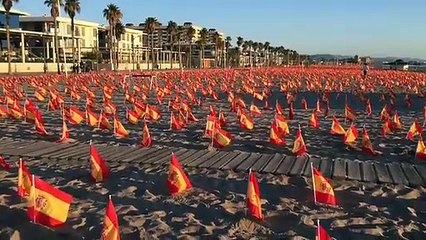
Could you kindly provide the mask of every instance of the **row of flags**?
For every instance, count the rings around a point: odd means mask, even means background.
[[[71,195],[55,187],[37,176],[33,175],[20,158],[18,172],[18,188],[17,192],[19,196],[26,199],[27,203],[27,214],[29,219],[35,223],[51,227],[57,227],[62,225],[67,221],[69,209],[73,199]],[[169,170],[166,184],[169,191],[172,196],[180,195],[186,192],[192,188],[192,184],[188,176],[179,162],[176,156],[172,153],[169,166]],[[312,175],[313,192],[315,204],[324,204],[330,206],[337,206],[335,194],[330,180],[324,177],[311,163]],[[262,209],[260,189],[257,178],[255,173],[250,169],[248,176],[247,194],[246,201],[246,209],[248,215],[260,221],[266,220],[265,219]],[[109,197],[105,215],[101,239],[110,240],[120,239],[120,234],[117,214],[114,208],[111,196]],[[108,164],[102,157],[92,143],[90,146],[90,175],[93,181],[98,182],[105,181],[110,176]],[[321,239],[331,239],[324,229],[318,224],[317,235]],[[0,157],[0,164],[3,166],[8,165],[5,169],[10,170],[10,166],[4,159]]]

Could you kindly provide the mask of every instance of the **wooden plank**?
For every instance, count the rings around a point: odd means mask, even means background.
[[[367,182],[377,182],[378,180],[373,164],[370,162],[363,162],[361,163],[362,177],[362,181]]]
[[[110,153],[107,155],[105,155],[105,158],[113,159],[117,159],[126,157],[126,156],[134,154],[135,152],[136,151],[140,149],[140,147],[130,146],[117,146],[114,148],[117,148],[115,152]]]
[[[226,156],[230,152],[218,151],[218,153],[211,157],[207,159],[196,167],[203,168],[207,168],[214,164],[214,163],[219,161],[222,158]]]
[[[267,164],[261,170],[261,172],[269,173],[273,173],[276,171],[277,171],[278,166],[280,166],[282,161],[286,158],[286,156],[281,154],[275,153],[277,154],[274,154]]]
[[[235,169],[238,171],[248,171],[263,155],[264,154],[256,153],[252,153],[247,156],[245,156],[246,159],[239,164]],[[252,169],[253,171],[255,170],[253,169]]]
[[[15,148],[19,143],[23,144],[27,143],[26,142],[10,140],[11,141],[1,141],[0,144],[0,154],[4,149]]]
[[[4,154],[8,154],[18,156],[23,156],[24,154],[32,152],[37,151],[46,147],[50,146],[52,143],[41,141],[37,141],[39,142],[34,142],[33,144],[22,147],[15,149],[11,149],[7,151],[4,151]]]
[[[381,163],[374,162],[374,167],[375,169],[377,174],[378,180],[381,183],[391,183],[393,182],[390,175],[388,170],[385,164]]]
[[[347,172],[346,177],[347,175],[348,179],[360,181],[362,180],[361,175],[360,162],[358,161],[349,160],[345,160],[347,165]]]
[[[308,177],[312,177],[312,173],[311,164],[312,163],[315,168],[320,171],[319,168],[321,160],[318,158],[314,157],[310,157],[308,160],[308,161],[303,172],[303,175]]]
[[[18,141],[14,143],[16,144],[8,145],[8,147],[3,149],[2,149],[1,153],[4,155],[16,155],[16,151],[21,150],[26,148],[30,148],[30,149],[35,146],[37,147],[38,146],[38,142],[28,141]]]
[[[52,152],[44,155],[43,157],[46,158],[55,158],[62,155],[75,151],[76,149],[80,149],[82,145],[83,144],[75,144],[70,147],[63,150],[59,152]]]
[[[327,158],[321,158],[320,169],[321,173],[327,178],[331,178],[332,177],[333,167],[333,163],[331,159]]]
[[[336,159],[334,160],[333,169],[334,169],[332,174],[333,178],[338,179],[346,179],[346,161],[345,161],[342,159]]]
[[[190,156],[185,158],[186,159],[181,159],[180,163],[181,163],[182,166],[185,166],[190,163],[197,160],[199,158],[204,155],[209,153],[211,151],[209,151],[205,149],[201,150],[199,150],[194,154]]]
[[[150,155],[150,157],[145,159],[141,164],[153,164],[159,160],[166,158],[166,159],[171,157],[172,152],[174,152],[174,154],[179,155],[187,151],[187,149],[184,149],[182,148],[176,151],[174,151],[174,149],[165,148],[163,149],[159,149],[157,153],[154,155]]]
[[[81,144],[81,147],[71,152],[69,152],[66,154],[61,155],[56,157],[56,158],[61,159],[80,159],[83,154],[88,160],[90,153],[90,146],[87,144]],[[100,146],[96,146],[96,150],[97,150],[101,157],[103,157],[103,152],[102,154],[104,148]]]
[[[179,162],[181,162],[181,160],[186,158],[189,157],[190,157],[198,152],[198,150],[192,149],[185,149],[188,150],[181,154],[176,153],[176,157],[178,158]],[[168,165],[170,162],[170,157],[166,157],[159,160],[152,164],[159,165]]]
[[[401,163],[401,166],[406,176],[410,186],[421,186],[422,184],[422,179],[412,164],[405,163]]]
[[[226,165],[227,164],[232,160],[236,158],[240,155],[240,152],[229,152],[228,154],[220,158],[216,159],[216,161],[212,161],[212,163],[209,167],[208,165],[207,168],[219,169]]]
[[[26,154],[23,156],[30,157],[37,157],[42,158],[42,156],[49,153],[62,151],[62,150],[67,148],[72,147],[73,144],[55,144],[51,146],[43,149]]]
[[[247,169],[251,167],[251,166],[254,162],[256,160],[262,155],[257,153],[252,153],[242,152],[237,155],[237,156],[227,163],[220,167],[220,169],[227,170],[231,170],[229,169],[235,170],[237,166],[245,164],[245,166],[248,166]],[[236,169],[240,171],[242,170],[240,169]],[[242,168],[245,169],[245,167]]]
[[[413,166],[415,166],[415,168],[423,180],[423,185],[426,186],[426,165],[420,165],[418,164]]]
[[[190,167],[196,167],[201,164],[208,160],[210,158],[219,153],[217,152],[219,151],[212,151],[206,150],[209,152],[204,155],[203,155],[197,159],[196,159],[193,161],[187,164],[186,165]]]
[[[289,173],[292,176],[298,176],[302,174],[306,164],[307,164],[308,160],[309,159],[305,156],[301,156],[303,157],[296,157],[296,159]]]
[[[388,163],[388,168],[391,175],[392,179],[395,184],[408,185],[409,185],[409,183],[404,174],[402,168],[401,168],[399,163],[390,163],[389,165]]]
[[[157,154],[160,149],[155,147],[150,147],[152,148],[140,148],[136,150],[133,154],[126,156],[121,157],[117,157],[116,161],[119,162],[128,163],[138,159],[149,158],[153,155]]]
[[[252,171],[259,172],[265,166],[274,155],[270,154],[262,154],[262,156],[254,162],[254,164],[250,167]],[[242,171],[248,171],[249,168],[245,169],[241,168],[243,167],[237,166],[240,167]]]
[[[285,156],[285,158],[281,161],[280,165],[279,165],[274,173],[281,174],[289,175],[290,171],[293,166],[295,161],[296,161],[296,157],[294,156]]]

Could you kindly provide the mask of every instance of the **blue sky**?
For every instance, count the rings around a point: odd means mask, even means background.
[[[211,1],[191,0],[80,0],[82,4],[82,11],[79,18],[104,23],[102,11],[108,3],[115,3],[121,8],[124,14],[123,22],[139,23],[149,16],[155,16],[165,25],[170,19],[180,23],[190,21],[197,25],[209,28],[215,28],[232,37],[235,42],[237,36],[245,37],[243,39],[263,42],[268,41],[273,45],[294,49],[302,53],[310,54],[323,53],[353,55],[390,56],[426,58],[426,0],[360,0],[356,1],[336,0],[215,0]],[[48,10],[43,4],[43,0],[20,0],[16,7],[33,15],[49,14]]]

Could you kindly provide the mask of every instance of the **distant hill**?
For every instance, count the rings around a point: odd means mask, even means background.
[[[401,59],[407,62],[413,61],[422,62],[426,62],[426,59],[413,58],[399,57],[374,57],[374,56],[370,58],[372,58],[373,62],[390,62],[394,61],[398,59]],[[314,55],[310,55],[310,59],[313,60],[318,61],[323,60],[342,59],[348,58],[352,58],[355,56],[343,55],[323,54],[312,54]]]

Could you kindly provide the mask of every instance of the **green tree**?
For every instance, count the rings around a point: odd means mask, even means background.
[[[8,61],[8,74],[10,74],[12,73],[11,60],[11,52],[10,33],[10,11],[13,5],[13,3],[17,3],[20,1],[18,0],[2,0],[2,4],[6,12],[6,33],[7,47],[8,53],[7,51]],[[23,58],[26,56],[22,56]]]
[[[192,67],[192,45],[193,39],[195,36],[196,31],[192,26],[187,29],[186,36],[189,47],[188,62],[188,66],[190,70]]]
[[[151,65],[151,70],[154,70],[154,34],[156,30],[158,27],[159,23],[156,17],[149,17],[145,19],[145,27],[146,31],[150,36],[150,41],[151,57],[151,61],[152,67]],[[155,62],[156,64],[156,61]]]
[[[173,21],[169,21],[167,26],[167,30],[170,46],[170,69],[174,68],[173,67],[173,62],[172,53],[175,41],[176,40],[174,36],[175,35],[177,30],[177,26],[176,22]]]
[[[238,67],[240,67],[241,63],[242,45],[243,47],[244,42],[245,42],[243,38],[239,36],[238,38],[237,36],[237,41],[238,51],[239,55],[238,53]]]
[[[229,54],[228,52],[231,46],[232,46],[231,44],[232,38],[229,36],[227,36],[225,40],[225,53],[226,55],[224,59],[224,67],[228,67],[229,65]]]
[[[204,68],[204,53],[205,47],[207,43],[208,30],[206,28],[202,28],[199,33],[199,37],[198,44],[200,48],[200,68]]]
[[[61,0],[45,0],[44,3],[45,5],[51,9],[51,16],[53,17],[54,21],[54,26],[55,30],[54,34],[55,44],[55,51],[57,67],[57,73],[60,74],[61,72],[60,65],[59,46],[58,41],[59,43],[58,34],[58,24],[57,19],[59,16],[60,11],[60,7],[63,6],[63,1]]]
[[[116,23],[114,27],[114,36],[116,36],[117,42],[115,51],[116,55],[115,53],[116,64],[115,69],[119,69],[120,49],[119,44],[120,46],[120,42],[122,39],[123,34],[125,34],[125,28],[123,24],[122,25],[121,21],[120,21]]]
[[[76,62],[76,58],[75,39],[75,17],[78,12],[79,14],[81,10],[80,1],[81,0],[65,0],[65,2],[64,11],[68,14],[71,19],[72,42],[72,48],[73,64],[77,63]]]
[[[115,32],[116,34],[115,27],[119,21],[120,22],[123,16],[121,10],[117,5],[113,4],[108,4],[106,8],[103,11],[103,17],[108,21],[109,27],[108,35],[109,44],[109,48],[111,65],[113,70],[117,70],[116,68],[117,64],[114,64],[114,59],[113,61],[114,56],[115,42],[116,37]]]
[[[176,34],[174,36],[175,40],[173,41],[178,43],[178,46],[179,62],[179,66],[182,70],[182,64],[181,47],[181,39],[184,32],[184,28],[182,26],[178,26],[176,32]]]

